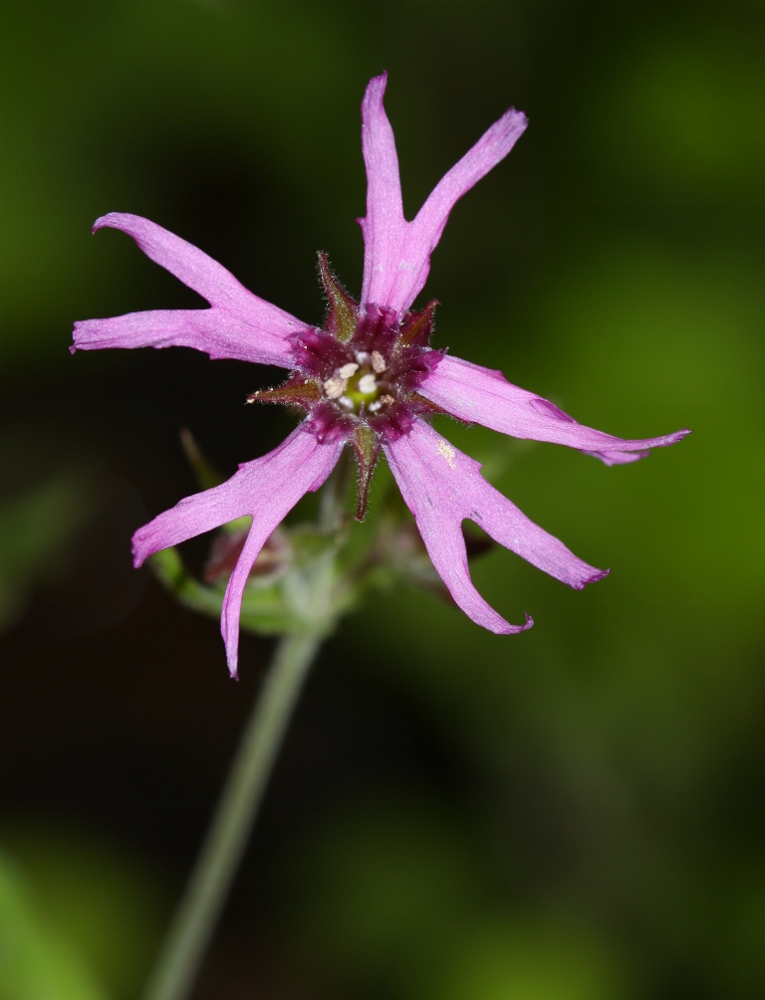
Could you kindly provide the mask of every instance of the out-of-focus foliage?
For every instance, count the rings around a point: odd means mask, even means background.
[[[112,844],[86,830],[54,822],[42,823],[38,817],[3,829],[0,859],[0,996],[5,1000],[100,1000],[107,997],[134,997],[139,991],[158,936],[167,917],[165,892],[145,867]]]
[[[489,863],[449,811],[415,801],[406,794],[372,802],[363,800],[326,820],[315,829],[301,875],[303,900],[298,925],[304,947],[318,962],[329,963],[351,997],[371,974],[392,996],[446,1000],[479,996],[491,1000],[515,996],[583,1000],[633,995],[616,941],[569,913],[522,915],[500,903]]]
[[[105,1000],[106,995],[78,954],[62,940],[54,924],[34,907],[23,879],[8,857],[0,854],[0,995],[6,1000],[31,1000],[43,997],[53,1000]]]
[[[202,981],[199,996],[250,995],[488,1000],[751,999],[765,993],[765,726],[765,557],[762,526],[765,348],[765,9],[761,3],[409,0],[386,3],[121,0],[17,5],[0,32],[0,372],[4,423],[0,570],[9,628],[0,655],[0,753],[4,807],[11,821],[34,809],[83,817],[180,880],[188,868],[268,655],[268,645],[243,638],[241,684],[229,685],[216,623],[174,605],[154,582],[138,603],[116,580],[129,566],[130,529],[197,489],[178,440],[184,427],[223,474],[272,447],[292,425],[290,416],[242,406],[246,395],[279,375],[182,351],[67,353],[72,319],[202,304],[118,233],[87,234],[93,219],[112,210],[142,213],[202,247],[257,293],[312,323],[322,318],[314,252],[323,248],[351,292],[360,287],[364,186],[358,108],[367,79],[388,68],[387,107],[395,129],[409,216],[445,171],[510,103],[528,112],[531,126],[508,158],[457,205],[436,253],[426,295],[439,298],[435,342],[553,400],[583,422],[628,437],[692,427],[692,437],[635,465],[610,469],[565,448],[504,441],[491,432],[444,422],[443,429],[522,510],[610,577],[576,594],[500,549],[474,562],[477,586],[510,621],[532,613],[536,627],[520,637],[492,637],[431,595],[399,590],[348,617],[317,668],[273,786],[264,820]],[[102,922],[101,956],[119,939],[121,960],[98,961],[83,930],[49,947],[101,976],[115,997],[134,995],[151,943],[109,921],[110,910],[130,912],[139,875],[115,880],[96,862],[89,873],[83,837],[76,878],[50,910],[50,936]],[[109,529],[124,567],[82,523],[97,498],[67,492],[83,465],[102,474],[125,500]],[[43,578],[68,537],[85,561],[51,616]],[[13,847],[29,886],[47,870],[41,852]],[[205,540],[182,553],[195,573],[208,555]],[[371,500],[379,513],[387,507],[385,474]],[[74,857],[54,823],[48,843]]]
[[[7,627],[23,609],[30,588],[34,583],[51,575],[59,567],[67,545],[75,529],[81,525],[88,510],[88,500],[81,486],[75,480],[62,478],[45,484],[15,497],[6,499],[0,504],[0,534],[2,541],[0,548],[0,629]]]

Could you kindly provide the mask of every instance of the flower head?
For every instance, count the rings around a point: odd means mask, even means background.
[[[146,219],[116,212],[97,220],[93,228],[114,227],[132,236],[146,254],[208,300],[210,309],[154,311],[76,323],[73,349],[187,346],[206,352],[211,358],[231,358],[283,367],[291,372],[283,385],[253,393],[247,401],[297,403],[306,413],[301,425],[273,452],[244,464],[226,483],[184,499],[137,531],[132,541],[136,567],[151,554],[248,514],[253,521],[227,586],[222,613],[222,630],[232,674],[236,675],[239,619],[243,591],[255,559],[272,532],[303,495],[323,485],[346,446],[353,446],[360,468],[357,516],[363,518],[370,479],[380,451],[384,452],[433,563],[458,606],[476,623],[496,633],[511,635],[534,624],[511,625],[484,601],[470,580],[461,522],[472,519],[499,543],[551,575],[577,589],[606,575],[575,556],[483,479],[479,463],[457,450],[428,424],[428,413],[444,412],[460,420],[480,423],[511,436],[568,445],[614,465],[634,461],[654,447],[677,443],[688,431],[645,440],[623,440],[581,425],[550,402],[511,384],[500,374],[430,348],[435,302],[416,312],[410,308],[425,283],[434,251],[454,203],[509,152],[528,124],[523,114],[510,108],[439,182],[412,222],[404,218],[394,135],[383,106],[385,74],[369,83],[362,105],[362,143],[368,184],[366,217],[361,220],[365,248],[362,290],[358,304],[335,279],[323,254],[319,267],[330,308],[323,330],[310,326],[246,290],[229,272],[196,248]]]

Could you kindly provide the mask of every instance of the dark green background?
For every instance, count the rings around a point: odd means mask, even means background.
[[[531,612],[537,625],[521,637],[493,637],[433,597],[408,591],[378,599],[347,620],[321,656],[281,759],[263,818],[195,996],[397,1000],[652,1000],[761,997],[765,989],[763,382],[765,303],[765,9],[761,3],[417,2],[256,3],[239,0],[13,4],[0,33],[0,372],[3,419],[0,504],[0,793],[0,997],[33,1000],[36,977],[49,976],[53,998],[134,997],[203,829],[269,655],[269,641],[242,638],[242,682],[229,682],[216,622],[191,616],[128,563],[131,530],[196,488],[177,439],[184,426],[225,473],[270,448],[290,429],[290,417],[241,404],[274,374],[180,350],[67,354],[72,320],[197,303],[197,298],[113,231],[89,236],[91,221],[110,210],[143,214],[203,248],[257,293],[312,323],[322,318],[314,252],[323,248],[352,292],[360,287],[364,201],[359,105],[368,78],[388,69],[387,108],[396,132],[407,213],[411,216],[443,173],[511,103],[527,112],[531,125],[509,157],[457,206],[434,258],[426,295],[440,299],[435,342],[551,399],[585,423],[630,438],[693,428],[691,438],[636,465],[610,469],[563,447],[508,442],[483,429],[443,428],[529,516],[612,576],[576,594],[499,548],[474,565],[477,586],[511,622]]]

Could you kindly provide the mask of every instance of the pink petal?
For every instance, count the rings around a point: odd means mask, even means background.
[[[533,623],[529,618],[524,626],[510,625],[479,596],[470,578],[461,524],[464,519],[473,520],[498,542],[549,574],[577,589],[603,577],[604,573],[578,559],[558,540],[537,526],[480,475],[480,464],[452,446],[427,424],[418,419],[409,434],[384,446],[389,463],[404,498],[415,518],[430,558],[456,602],[474,622],[494,632],[506,634],[522,631]]]
[[[187,346],[203,351],[213,358],[233,358],[258,363],[290,367],[292,363],[289,336],[306,328],[299,320],[248,291],[223,267],[197,248],[148,220],[129,214],[113,213],[96,220],[94,231],[108,226],[121,230],[134,238],[144,253],[206,299],[212,305],[211,309],[144,312],[109,319],[84,321],[75,324],[73,349],[94,349],[106,347]]]
[[[407,224],[404,219],[398,162],[393,132],[382,103],[387,81],[387,73],[372,79],[367,87],[362,105],[362,145],[367,177],[367,216],[359,221],[362,227],[365,246],[361,304],[388,304],[389,288],[397,273],[404,230]]]
[[[369,83],[362,106],[362,142],[367,174],[367,216],[361,221],[365,245],[364,275],[361,300],[363,305],[373,304],[399,311],[407,310],[425,284],[430,266],[430,255],[438,242],[452,208],[468,190],[506,156],[526,127],[526,116],[512,108],[493,124],[475,145],[441,180],[411,223],[404,220],[398,162],[393,132],[383,106],[387,76],[383,74]]]
[[[552,403],[508,382],[500,371],[488,369],[448,355],[430,373],[418,389],[421,394],[460,420],[478,423],[514,437],[562,444],[595,455],[607,464],[622,464],[643,457],[647,449],[674,444],[684,438],[691,431],[685,430],[654,438],[625,440],[582,425]]]
[[[290,364],[283,341],[279,338],[266,335],[258,335],[257,350],[253,350],[253,329],[245,320],[216,308],[211,309],[143,311],[106,319],[79,321],[75,323],[73,351],[108,348],[166,347],[179,346],[189,347],[204,351],[213,359],[227,358],[286,367]]]
[[[224,599],[221,626],[232,676],[236,676],[239,619],[243,589],[252,566],[264,543],[290,510],[306,492],[317,490],[325,481],[338,460],[346,438],[337,435],[322,444],[304,422],[273,451],[253,461],[243,464],[228,481],[214,488],[188,497],[138,530],[133,537],[134,564],[138,567],[151,554],[222,525],[242,516],[251,515],[253,519],[246,543],[229,582]]]
[[[508,154],[527,126],[526,115],[511,108],[496,122],[492,125],[460,161],[441,179],[420,210],[412,223],[408,224],[401,249],[399,270],[392,292],[394,308],[405,310],[410,306],[425,284],[430,268],[430,256],[440,239],[450,213],[456,202]]]

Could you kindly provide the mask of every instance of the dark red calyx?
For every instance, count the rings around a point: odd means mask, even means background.
[[[407,313],[398,333],[397,344],[402,347],[427,347],[433,331],[435,310],[439,303],[433,299],[422,311]]]
[[[321,385],[313,379],[305,377],[299,373],[290,377],[282,386],[259,390],[249,395],[246,402],[251,403],[256,402],[294,404],[302,406],[308,410],[322,398],[322,392]]]
[[[329,306],[325,324],[326,331],[330,333],[338,340],[344,343],[350,340],[356,328],[358,313],[358,305],[336,278],[330,269],[327,255],[323,252],[318,252],[319,270],[322,282]]]

